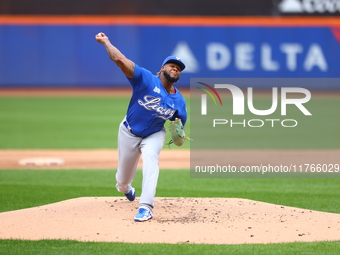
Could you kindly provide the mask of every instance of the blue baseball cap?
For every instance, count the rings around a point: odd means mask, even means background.
[[[185,65],[179,57],[173,56],[168,56],[164,61],[162,65],[163,66],[168,63],[174,63],[178,65],[179,66],[180,66],[182,72],[185,68]]]

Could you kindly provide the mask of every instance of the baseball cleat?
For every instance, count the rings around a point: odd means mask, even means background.
[[[146,221],[150,219],[152,219],[153,215],[152,214],[152,210],[146,207],[140,207],[137,214],[135,215],[134,220],[134,221],[139,222]]]
[[[136,196],[136,193],[134,188],[132,188],[129,192],[125,194],[126,198],[130,201],[134,201]]]

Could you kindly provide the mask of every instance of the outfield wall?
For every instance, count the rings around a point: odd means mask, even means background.
[[[103,46],[96,42],[94,36],[99,32],[105,32],[110,38],[112,43],[137,64],[146,68],[155,73],[159,70],[163,59],[169,55],[179,55],[187,65],[187,69],[182,74],[180,86],[190,87],[190,78],[215,78],[219,77],[250,78],[254,77],[269,78],[333,78],[340,77],[340,18],[272,18],[182,17],[108,16],[104,17],[96,16],[0,16],[0,87],[115,87],[130,86],[120,71],[108,57]],[[340,89],[340,85],[321,85],[312,89]]]

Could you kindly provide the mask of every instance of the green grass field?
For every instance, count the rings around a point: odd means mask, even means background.
[[[74,98],[70,97],[64,98],[0,98],[0,149],[60,149],[117,148],[117,128],[125,113],[129,98]],[[216,141],[227,134],[228,148],[272,148],[295,149],[340,149],[340,134],[338,130],[338,122],[340,118],[340,112],[336,110],[340,108],[340,99],[325,99],[317,98],[308,103],[308,108],[314,116],[303,116],[296,107],[289,110],[292,114],[287,117],[279,116],[277,112],[270,118],[283,119],[296,119],[300,122],[296,128],[272,127],[268,124],[262,128],[231,128],[222,124],[214,129],[208,128],[209,133],[200,134],[200,127],[205,127],[200,123],[195,123],[195,131],[192,136],[209,136],[203,142],[209,145],[209,141],[213,142],[210,147],[216,148]],[[263,98],[256,101],[256,108],[265,109],[270,106],[270,100]],[[242,119],[266,119],[267,117],[255,117],[246,112],[246,116],[234,118],[236,122]],[[190,147],[190,142],[186,142],[181,148],[186,149]],[[186,126],[187,133],[191,133],[190,128],[191,120]],[[187,98],[188,110],[190,112],[190,100]],[[232,117],[226,114],[225,118],[229,119]],[[200,144],[198,139],[193,145]],[[215,118],[221,118],[220,114]],[[166,123],[167,129],[170,124]],[[171,140],[168,135],[167,141]]]
[[[8,240],[0,241],[0,254],[12,255],[13,254],[28,254],[32,255],[59,254],[69,255],[80,254],[110,254],[139,255],[180,254],[196,255],[199,254],[219,254],[223,255],[228,254],[247,255],[245,254],[277,255],[289,255],[294,254],[305,255],[309,254],[328,255],[337,255],[339,251],[340,242],[325,242],[303,243],[271,244],[262,245],[258,244],[228,245],[217,245],[183,244],[176,245],[168,244],[149,244],[117,243],[103,243],[85,242],[54,240],[30,241]]]
[[[105,97],[99,98],[57,98],[53,97],[49,98],[21,98],[0,98],[0,149],[82,149],[105,148],[117,148],[117,140],[118,126],[124,117],[129,100],[128,98],[109,98]],[[189,143],[185,143],[182,148],[189,148]],[[190,130],[190,122],[188,122],[187,129]],[[170,123],[166,123],[166,129]],[[166,141],[170,140],[169,135]]]
[[[129,98],[0,98],[0,149],[75,149],[98,148],[115,148],[117,141],[117,127],[125,112]],[[237,197],[290,206],[335,213],[340,213],[340,179],[192,179],[188,170],[161,170],[156,196],[173,197],[183,196],[190,197]],[[34,241],[0,240],[0,254],[325,254],[339,254],[340,242],[288,243],[259,245],[236,245],[152,244],[103,243],[50,240]],[[114,170],[87,170],[0,170],[0,212],[26,208],[83,196],[120,196],[114,187]],[[327,99],[318,99],[312,107],[322,117],[322,105],[329,103]],[[328,135],[333,136],[333,140],[338,141],[338,133],[334,134],[336,121],[329,124]],[[329,138],[320,148],[339,148],[337,141],[331,143]],[[141,187],[141,171],[138,170],[134,185],[138,191]],[[315,124],[311,123],[308,128],[313,129]],[[309,130],[305,136],[309,136],[313,131]],[[339,100],[330,103],[339,105]],[[185,148],[189,148],[190,143],[185,143]],[[319,125],[315,129],[319,130],[323,127]],[[245,138],[252,134],[245,134]],[[187,128],[190,130],[190,121]]]

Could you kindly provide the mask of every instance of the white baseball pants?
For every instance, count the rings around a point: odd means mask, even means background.
[[[144,138],[136,136],[130,132],[124,124],[125,119],[120,123],[118,135],[118,166],[116,176],[116,187],[119,192],[127,193],[131,190],[132,186],[131,184],[135,176],[139,159],[142,154],[142,172],[143,176],[142,185],[142,192],[140,198],[140,205],[147,205],[153,207],[154,205],[154,200],[159,173],[159,155],[164,143],[166,137],[166,133],[165,129]]]

